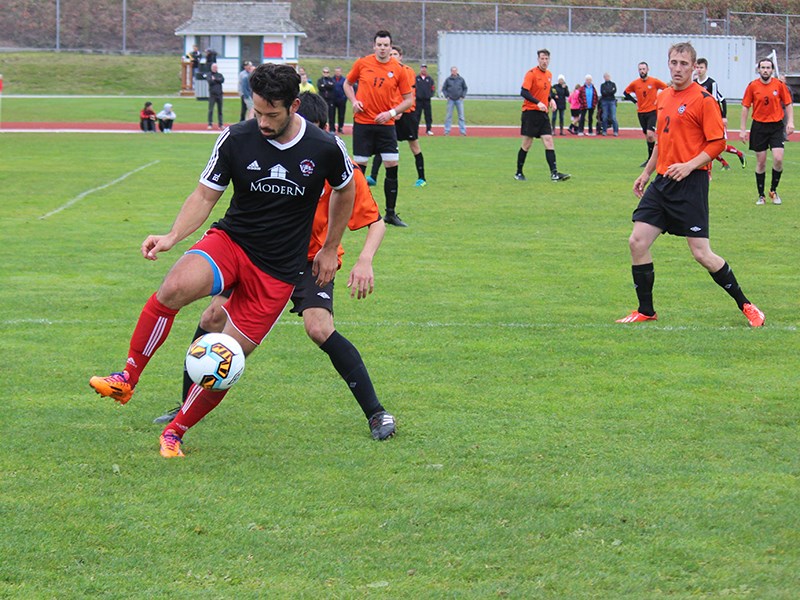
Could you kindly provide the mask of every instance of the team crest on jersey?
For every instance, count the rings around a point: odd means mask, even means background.
[[[315,168],[315,164],[312,160],[308,159],[304,159],[299,165],[300,171],[305,176],[309,176],[313,173]]]
[[[679,115],[681,115],[685,112],[687,107],[686,104],[684,104],[679,107],[678,111],[677,111]]]
[[[394,77],[394,73],[393,71],[389,71],[387,76],[390,78],[393,78]]]

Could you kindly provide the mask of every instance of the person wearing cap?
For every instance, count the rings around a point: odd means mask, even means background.
[[[165,103],[163,109],[156,115],[159,130],[164,133],[171,133],[173,124],[176,118],[176,114],[173,110],[173,105],[170,103]]]
[[[552,111],[551,120],[551,129],[555,132],[556,121],[557,115],[559,120],[560,135],[564,137],[564,114],[567,104],[567,99],[570,93],[569,87],[567,86],[564,75],[559,74],[557,84],[551,88],[551,98],[556,102],[556,109]]]
[[[435,81],[429,76],[426,64],[420,64],[420,73],[415,77],[416,85],[416,101],[415,116],[418,123],[421,121],[420,116],[424,112],[426,127],[426,134],[430,136],[434,134],[432,130],[432,120],[431,99],[436,93]]]

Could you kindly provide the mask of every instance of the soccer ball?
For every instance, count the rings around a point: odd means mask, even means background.
[[[221,333],[209,333],[201,336],[192,343],[188,350],[185,361],[186,370],[190,377],[198,386],[210,390],[227,390],[236,383],[244,371],[245,363],[244,353],[239,343],[231,336]]]

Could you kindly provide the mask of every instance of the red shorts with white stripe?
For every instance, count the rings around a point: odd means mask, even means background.
[[[260,344],[278,320],[289,301],[294,289],[294,285],[278,280],[255,266],[240,246],[231,239],[225,231],[211,228],[187,253],[202,255],[210,264],[214,273],[214,288],[211,295],[217,294],[227,288],[235,288],[224,308],[228,316],[231,325],[254,344]]]

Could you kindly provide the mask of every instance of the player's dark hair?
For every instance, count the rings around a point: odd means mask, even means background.
[[[706,66],[706,67],[708,66],[708,62],[707,59],[703,58],[698,58],[696,62],[697,65],[702,64]]]
[[[544,54],[549,57],[551,55],[549,50],[545,49],[541,49],[537,51],[537,56],[541,54]]]
[[[394,45],[392,47],[393,51],[394,50],[400,55],[402,56],[403,54],[401,47]]]
[[[757,68],[760,68],[761,63],[764,62],[769,62],[773,70],[776,68],[772,59],[768,57],[764,57],[759,60],[757,64]]]
[[[290,65],[280,65],[272,63],[263,63],[258,66],[250,76],[250,83],[252,91],[271,104],[277,105],[280,101],[287,110],[299,95],[300,75]]]
[[[379,31],[375,33],[373,40],[374,43],[379,37],[384,38],[389,38],[391,44],[391,41],[392,37],[390,32],[385,30],[379,30]]]
[[[640,62],[639,62],[637,66],[642,65],[644,65],[649,68],[648,62],[642,61]]]
[[[327,124],[328,110],[328,104],[322,97],[317,94],[310,92],[304,92],[299,95],[300,103],[297,113],[307,121],[324,129]]]

